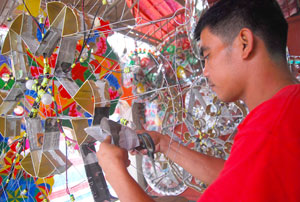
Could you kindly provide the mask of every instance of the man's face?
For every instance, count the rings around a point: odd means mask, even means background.
[[[201,43],[200,47],[203,58],[205,60],[204,71],[204,75],[208,80],[211,88],[218,96],[222,101],[227,102],[234,101],[241,98],[242,88],[243,83],[242,78],[243,78],[239,62],[239,55],[238,50],[239,49],[235,48],[234,42],[231,44],[227,44],[223,42],[221,38],[214,34],[210,32],[209,28],[205,28],[202,32],[200,37]]]

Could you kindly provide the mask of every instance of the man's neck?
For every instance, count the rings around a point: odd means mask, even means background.
[[[260,66],[256,66],[256,70],[254,74],[250,77],[243,99],[250,111],[265,101],[270,99],[278,92],[284,87],[289,85],[296,84],[297,82],[294,77],[293,77],[285,66],[277,66],[272,63],[267,64],[268,61]]]

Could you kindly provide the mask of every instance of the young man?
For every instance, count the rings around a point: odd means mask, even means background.
[[[180,165],[194,176],[210,185],[201,197],[199,201],[257,202],[274,201],[300,201],[300,127],[296,124],[300,124],[300,86],[292,76],[287,65],[286,56],[287,24],[276,1],[272,0],[221,0],[210,8],[199,21],[195,31],[195,37],[201,41],[201,52],[205,61],[204,73],[213,89],[221,100],[228,102],[240,99],[244,101],[250,110],[249,114],[239,126],[229,158],[226,162],[222,160],[195,152],[173,142],[169,144],[170,138],[155,132],[149,132],[156,144],[156,150],[163,153]],[[110,144],[110,138],[100,145],[98,155],[99,163],[106,174],[107,179],[114,188],[122,202],[131,202],[152,201],[135,182],[130,176],[125,168],[128,164],[127,152]]]

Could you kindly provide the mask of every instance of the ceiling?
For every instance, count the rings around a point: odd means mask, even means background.
[[[85,17],[92,20],[96,14],[105,21],[109,21],[113,31],[119,32],[133,38],[153,45],[157,45],[161,43],[165,35],[175,29],[177,25],[175,22],[182,22],[184,19],[184,15],[183,10],[176,12],[176,10],[181,9],[184,4],[184,0],[106,0],[109,4],[103,5],[101,0],[84,0],[84,9]],[[11,20],[22,12],[14,9],[21,4],[22,1],[14,0],[1,0],[0,9],[0,26],[10,26]],[[59,0],[62,2],[72,7],[77,9],[80,15],[82,14],[82,0]],[[47,3],[53,0],[41,0],[41,8],[45,9]],[[177,16],[174,23],[174,12]],[[99,10],[97,14],[98,7]]]
[[[82,15],[82,3],[84,3],[84,13],[86,18],[93,19],[96,14],[104,20],[109,21],[113,31],[116,31],[138,40],[146,42],[153,45],[158,45],[171,33],[179,26],[185,22],[185,9],[184,11],[185,0],[103,0],[109,3],[105,5],[102,4],[102,0],[60,0],[70,6],[77,9],[80,15]],[[1,0],[0,9],[0,25],[4,25],[9,26],[11,21],[8,19],[13,19],[21,11],[14,11],[17,6],[22,3],[22,1],[16,0]],[[299,9],[298,0],[277,0],[287,18],[297,13]],[[47,2],[50,2],[54,0],[41,0],[41,8],[45,9]],[[210,5],[218,1],[216,0],[207,0]],[[25,2],[32,1],[34,0],[25,0]],[[98,7],[99,9],[97,14]]]

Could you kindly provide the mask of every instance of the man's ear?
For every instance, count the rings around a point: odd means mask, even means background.
[[[253,33],[250,29],[246,28],[244,28],[240,30],[238,37],[239,44],[241,52],[241,55],[243,59],[247,59],[253,51],[254,45],[254,37]]]

